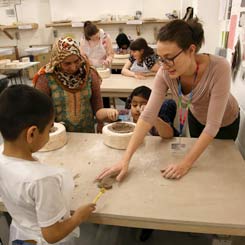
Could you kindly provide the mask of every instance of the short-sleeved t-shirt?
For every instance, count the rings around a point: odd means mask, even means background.
[[[0,156],[0,195],[8,211],[13,219],[10,230],[10,242],[17,239],[22,240],[34,240],[38,242],[38,244],[47,244],[42,236],[40,227],[47,227],[52,225],[59,221],[70,217],[70,207],[71,195],[74,185],[72,175],[62,168],[55,168],[41,163],[37,161],[30,161],[6,156],[1,153]],[[79,230],[75,228],[74,233],[69,234],[66,238],[61,241],[63,245],[72,238],[79,235]]]

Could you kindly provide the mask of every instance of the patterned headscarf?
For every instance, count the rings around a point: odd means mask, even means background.
[[[90,67],[89,63],[86,59],[86,58],[81,55],[79,48],[77,44],[73,39],[69,37],[64,37],[66,38],[61,38],[57,40],[54,44],[52,49],[50,62],[44,67],[40,69],[40,70],[37,75],[38,76],[33,78],[34,85],[39,75],[47,73],[54,73],[57,78],[59,82],[67,88],[70,89],[78,89],[84,85],[86,80],[89,73],[89,67]],[[77,55],[80,59],[81,60],[80,67],[76,73],[74,74],[68,74],[62,71],[61,66],[60,68],[60,63],[64,61],[65,58],[73,54]]]

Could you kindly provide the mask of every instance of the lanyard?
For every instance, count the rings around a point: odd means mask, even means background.
[[[183,130],[187,117],[189,108],[190,108],[191,103],[193,95],[193,87],[197,77],[199,68],[199,64],[197,62],[196,70],[194,76],[193,82],[192,83],[192,87],[189,95],[189,99],[188,99],[186,108],[183,116],[183,109],[184,109],[182,105],[182,97],[183,95],[181,87],[181,81],[179,76],[177,80],[178,82],[178,98],[179,116],[179,135],[182,136]]]

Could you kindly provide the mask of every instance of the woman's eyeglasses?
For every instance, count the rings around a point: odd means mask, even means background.
[[[182,49],[181,51],[177,53],[174,57],[170,58],[163,58],[159,56],[158,59],[159,64],[162,65],[164,64],[168,66],[169,67],[171,67],[175,65],[174,61],[184,50]]]

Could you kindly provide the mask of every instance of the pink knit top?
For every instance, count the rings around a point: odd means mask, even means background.
[[[209,55],[210,61],[201,79],[193,90],[193,95],[190,109],[195,118],[202,124],[205,125],[204,132],[213,137],[215,137],[218,132],[220,127],[228,126],[238,117],[239,107],[236,100],[230,92],[231,76],[230,64],[228,62],[225,58],[213,55]],[[156,74],[151,95],[146,107],[141,116],[141,119],[151,124],[153,124],[157,117],[158,113],[166,94],[166,93],[169,88],[174,98],[178,98],[178,84],[177,79],[170,79],[167,72],[162,69],[162,66]],[[182,103],[186,104],[189,98],[189,94],[187,94],[182,96]]]

